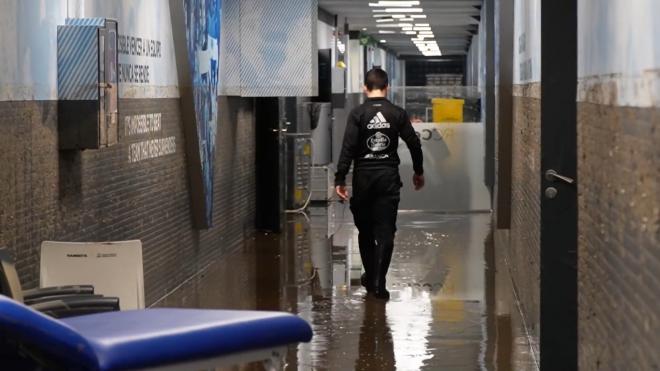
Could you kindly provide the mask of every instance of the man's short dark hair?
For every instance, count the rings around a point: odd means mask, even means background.
[[[365,80],[365,85],[370,92],[375,89],[380,90],[387,88],[389,84],[388,77],[387,73],[383,70],[379,68],[373,68],[366,73]]]

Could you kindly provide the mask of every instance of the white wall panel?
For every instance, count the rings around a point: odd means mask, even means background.
[[[541,0],[515,0],[514,11],[514,74],[514,84],[524,84],[541,81]]]
[[[56,30],[58,24],[63,24],[66,16],[66,2],[53,0],[3,0],[0,6],[0,43],[2,50],[0,54],[0,101],[15,100],[53,100],[57,98],[57,72],[56,63],[57,59]]]
[[[660,1],[654,0],[579,0],[578,5],[578,72],[580,80],[579,100],[597,100],[601,103],[629,106],[660,106],[660,24],[657,20],[660,16]]]

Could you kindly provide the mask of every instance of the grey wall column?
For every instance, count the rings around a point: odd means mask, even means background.
[[[486,54],[485,95],[485,102],[481,102],[485,105],[485,116],[484,120],[485,126],[485,181],[491,192],[491,199],[495,181],[495,57],[495,47],[495,26],[495,0],[485,0],[483,15],[485,16],[486,40]]]
[[[495,55],[497,78],[495,86],[496,92],[496,163],[495,206],[497,229],[509,229],[511,224],[511,190],[512,168],[512,125],[513,119],[512,115],[513,107],[512,97],[514,42],[513,28],[514,24],[514,0],[497,0],[495,12],[495,47],[496,51]]]

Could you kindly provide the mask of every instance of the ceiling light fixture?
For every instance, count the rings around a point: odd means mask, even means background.
[[[418,6],[420,5],[420,1],[416,0],[404,1],[395,1],[381,0],[376,3],[369,3],[370,8],[371,7],[405,7]]]
[[[431,27],[414,27],[413,30],[420,31],[431,31]]]
[[[426,19],[427,17],[426,15],[422,14],[412,14],[414,15],[409,15],[409,17],[414,18],[422,19]]]
[[[382,19],[377,19],[376,21],[377,23],[392,22],[395,20],[391,18],[380,18]]]
[[[379,30],[379,34],[394,34],[395,32],[396,31],[384,30]]]
[[[380,40],[381,43],[385,43],[388,41],[384,40]]]
[[[372,12],[376,12],[395,13],[399,14],[402,13],[420,13],[424,12],[422,8],[387,8],[382,10],[380,9],[372,9]]]

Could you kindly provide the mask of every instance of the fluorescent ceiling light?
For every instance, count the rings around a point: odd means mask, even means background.
[[[404,29],[405,30],[412,30],[412,24],[398,23],[400,24],[386,23],[380,23],[376,25],[376,27],[381,28],[395,28],[400,27]]]
[[[413,30],[420,31],[431,31],[431,27],[414,27]]]
[[[392,15],[384,13],[377,13],[379,14],[375,14],[371,15],[375,18],[386,17],[390,18],[388,17],[393,17]]]
[[[405,18],[406,16],[407,15],[399,14],[394,14],[390,16],[393,18]]]
[[[424,9],[420,8],[387,8],[383,10],[377,9],[372,9],[373,12],[397,13],[422,13]]]
[[[369,3],[370,8],[371,7],[407,7],[416,6],[420,5],[420,1],[415,0],[403,1],[395,1],[381,0],[376,3]]]
[[[365,27],[363,27],[362,30],[365,31],[368,29]]]
[[[412,14],[414,15],[409,15],[409,17],[414,18],[422,19],[426,19],[427,17],[426,15],[422,14],[416,15],[418,14]]]
[[[416,32],[414,31],[404,31],[403,33],[407,35],[416,35]]]
[[[416,26],[425,26],[427,27],[431,25],[427,23],[426,23],[417,23]]]
[[[388,41],[384,40],[380,40],[381,43],[385,43]]]
[[[384,30],[379,30],[379,34],[394,34],[395,32],[396,31]]]
[[[392,22],[395,20],[391,18],[380,18],[382,19],[377,19],[376,21],[377,23]]]
[[[433,35],[433,31],[419,31],[419,35]]]

